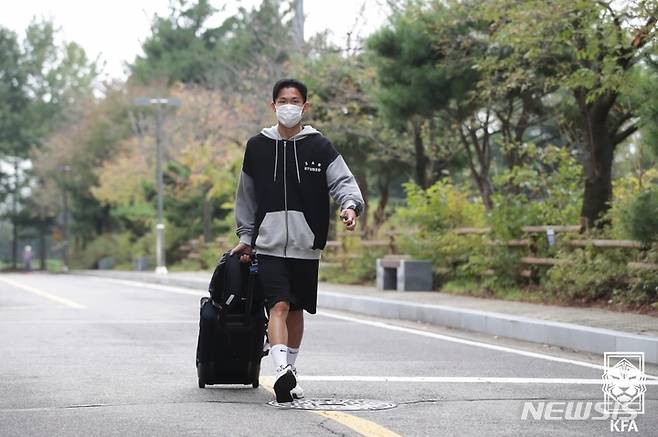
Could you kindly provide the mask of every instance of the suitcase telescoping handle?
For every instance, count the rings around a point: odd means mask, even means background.
[[[255,249],[254,249],[250,255],[251,260],[249,266],[249,270],[247,282],[247,289],[246,298],[247,300],[246,315],[250,316],[252,312],[255,292],[256,282],[259,267]]]

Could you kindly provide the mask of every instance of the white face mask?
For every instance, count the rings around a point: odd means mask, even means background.
[[[283,104],[285,105],[276,106],[276,115],[279,122],[287,128],[291,128],[295,126],[300,122],[302,117],[303,107],[297,105],[291,104]]]

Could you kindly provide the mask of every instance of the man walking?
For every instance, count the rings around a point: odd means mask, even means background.
[[[303,391],[297,383],[297,371],[295,364],[303,336],[304,326],[303,309],[312,314],[316,314],[318,270],[320,254],[326,243],[330,211],[329,195],[340,204],[342,218],[347,230],[351,231],[355,229],[358,216],[363,212],[364,201],[355,179],[347,166],[330,141],[310,125],[301,126],[302,114],[308,111],[307,87],[295,79],[281,79],[274,85],[271,105],[279,123],[262,131],[247,142],[235,205],[237,232],[240,242],[231,253],[241,253],[245,262],[254,247],[257,252],[260,277],[269,313],[268,338],[272,345],[270,351],[276,371],[274,387],[277,402],[290,402],[295,398],[303,398]]]

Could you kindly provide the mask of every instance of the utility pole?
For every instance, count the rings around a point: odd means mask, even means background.
[[[68,178],[69,173],[70,175],[71,168],[69,165],[65,165],[62,167],[65,177],[65,186],[63,192],[63,238],[64,242],[63,251],[63,260],[64,264],[63,269],[64,273],[69,271],[69,214],[67,186]]]
[[[302,48],[304,43],[304,23],[305,19],[304,14],[303,0],[295,0],[294,5],[294,13],[292,30],[293,34],[293,41],[296,48],[299,52]]]
[[[177,99],[169,98],[138,98],[133,103],[138,106],[148,106],[155,105],[156,109],[156,175],[157,201],[156,245],[156,267],[155,272],[159,274],[167,274],[165,255],[165,227],[163,213],[163,191],[162,152],[163,134],[162,130],[163,118],[162,106],[179,107],[181,102]]]
[[[17,228],[18,214],[18,206],[19,184],[19,158],[17,152],[14,161],[14,189],[12,199],[12,267],[15,271],[17,268],[18,246],[18,232]]]
[[[166,274],[167,272],[164,248],[165,228],[163,216],[163,185],[162,162],[162,109],[159,101],[156,105],[156,176],[157,198],[157,213],[156,236],[156,273]]]

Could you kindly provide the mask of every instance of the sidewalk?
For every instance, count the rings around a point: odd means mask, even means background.
[[[565,307],[462,296],[438,292],[412,292],[380,291],[373,287],[323,283],[319,283],[318,308],[339,310],[379,317],[407,320],[463,329],[489,334],[597,353],[620,351],[643,351],[647,362],[658,363],[658,318],[639,314],[615,312],[602,309]],[[171,285],[206,290],[211,272],[185,272],[160,275],[148,272],[106,271],[95,270],[74,272],[80,274]]]

